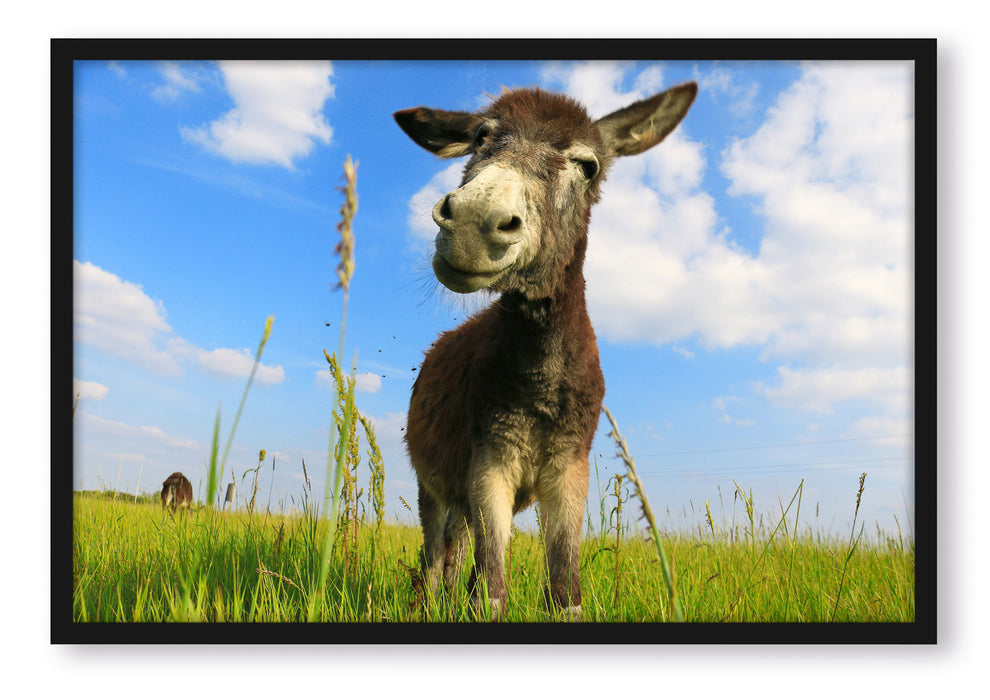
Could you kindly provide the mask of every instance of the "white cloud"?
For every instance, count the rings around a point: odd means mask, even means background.
[[[157,100],[163,102],[172,102],[176,100],[185,92],[197,92],[201,89],[197,81],[176,62],[164,62],[159,65],[159,70],[165,80],[163,84],[156,85],[152,90],[151,94]]]
[[[148,459],[146,455],[142,453],[133,453],[117,452],[115,453],[103,453],[99,455],[101,458],[115,459],[121,462],[127,462],[137,464],[143,463]]]
[[[195,441],[190,439],[169,435],[159,428],[154,426],[136,426],[106,419],[90,414],[84,411],[78,411],[73,419],[80,422],[80,432],[89,435],[100,435],[118,438],[136,438],[142,441],[165,447],[195,450],[200,450],[201,446]]]
[[[911,110],[910,68],[903,64],[806,66],[802,78],[780,96],[763,126],[748,138],[733,142],[724,155],[723,170],[732,182],[730,194],[757,195],[767,223],[759,257],[767,282],[765,293],[779,317],[768,346],[768,356],[825,362],[829,359],[863,364],[903,363],[912,341],[911,254],[911,135],[914,121]]]
[[[356,385],[355,390],[359,392],[368,393],[377,393],[381,388],[381,377],[375,373],[366,372],[356,375]]]
[[[229,378],[239,378],[249,376],[255,360],[252,352],[247,349],[237,350],[226,348],[218,348],[210,351],[195,349],[196,360],[203,369],[217,376]],[[255,374],[255,380],[263,384],[275,384],[283,382],[285,378],[285,373],[281,365],[271,366],[260,364]]]
[[[723,66],[717,65],[703,72],[696,68],[694,78],[699,84],[699,91],[707,95],[720,106],[727,103],[727,109],[732,116],[737,119],[751,116],[755,109],[755,100],[759,92],[759,85],[756,81],[740,82],[735,72]]]
[[[892,415],[905,415],[911,406],[913,385],[913,370],[905,367],[856,368],[836,367],[820,369],[792,369],[786,365],[778,368],[780,383],[774,387],[759,386],[758,390],[774,403],[787,408],[797,408],[819,412],[828,412],[838,403],[856,400],[868,402]]]
[[[330,369],[319,370],[314,373],[315,375],[314,385],[322,388],[331,389],[333,385],[332,383],[333,379]]]
[[[915,427],[913,418],[907,417],[871,416],[857,419],[853,425],[853,435],[878,439],[870,440],[871,445],[876,447],[901,449],[906,460],[913,460],[914,441],[913,436]]]
[[[276,62],[226,61],[219,64],[226,89],[236,106],[214,122],[198,128],[181,127],[181,133],[185,139],[236,163],[273,164],[293,169],[295,159],[306,156],[318,142],[328,145],[333,132],[322,112],[324,102],[334,96],[334,86],[331,81],[332,69],[330,62]]]
[[[755,420],[751,419],[740,419],[730,416],[728,410],[730,404],[740,404],[747,405],[749,402],[742,398],[735,396],[726,396],[722,397],[718,397],[712,401],[712,410],[719,414],[717,419],[719,423],[729,424],[733,424],[746,427],[755,425]]]
[[[723,397],[718,397],[712,401],[712,408],[719,412],[724,412],[727,410],[729,403],[737,403],[741,401],[740,397],[732,396],[727,396]]]
[[[73,397],[78,396],[80,401],[87,400],[101,400],[106,397],[109,390],[108,387],[95,382],[80,380],[73,377]]]
[[[145,294],[140,286],[126,281],[90,263],[74,262],[74,313],[75,341],[91,346],[160,374],[178,375],[182,371],[175,358],[162,347],[164,338],[174,334],[166,319],[162,302],[153,300]]]
[[[221,348],[210,351],[199,348],[177,335],[166,321],[164,305],[148,296],[139,285],[127,281],[90,263],[84,263],[74,260],[74,341],[94,347],[106,353],[158,374],[175,376],[183,373],[182,362],[195,362],[205,370],[214,374],[231,377],[248,377],[254,358],[249,351]],[[279,383],[285,379],[281,366],[260,365],[256,377],[258,381],[264,383]]]

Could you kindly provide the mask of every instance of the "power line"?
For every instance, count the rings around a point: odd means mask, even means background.
[[[698,478],[719,477],[730,477],[735,478],[745,476],[771,476],[792,473],[806,474],[808,468],[793,468],[766,470],[762,469],[740,470],[730,469],[710,471],[690,471],[663,473],[659,472],[643,475],[655,478],[683,478],[694,477]],[[908,462],[897,464],[891,464],[867,466],[847,466],[839,465],[830,469],[826,467],[818,467],[817,470],[821,471],[836,472],[844,470],[863,470],[870,473],[878,469],[886,469],[898,467],[908,467]]]
[[[852,467],[844,465],[859,465],[859,468],[868,468],[875,469],[908,466],[910,462],[898,457],[886,458],[856,459],[803,463],[791,463],[767,465],[755,465],[736,467],[719,466],[713,470],[704,467],[690,468],[680,465],[670,470],[662,469],[638,469],[643,475],[664,476],[704,476],[726,474],[732,475],[746,473],[779,473],[806,469],[810,471],[824,470],[830,467],[839,469]],[[865,465],[865,463],[876,462],[877,464]],[[881,462],[894,462],[889,464],[885,464]]]
[[[740,447],[720,448],[705,450],[684,451],[641,454],[634,456],[643,457],[674,456],[678,455],[703,454],[750,450],[825,444],[855,441],[879,440],[914,436],[913,432],[907,434],[880,436],[812,441],[763,445]]]

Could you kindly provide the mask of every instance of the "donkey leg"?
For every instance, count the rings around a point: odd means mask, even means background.
[[[482,583],[486,584],[493,616],[498,617],[504,605],[507,594],[505,579],[505,554],[511,532],[514,491],[505,475],[498,466],[478,469],[472,476],[471,493],[472,524],[475,537],[475,566],[472,576],[472,597],[477,608],[483,590]]]
[[[449,594],[453,596],[465,561],[468,542],[468,526],[467,515],[459,508],[451,508],[446,524],[445,541],[446,548],[443,574],[445,587]]]
[[[545,592],[548,610],[552,613],[560,612],[568,619],[579,620],[581,615],[581,594],[579,562],[580,537],[588,486],[588,459],[576,457],[561,465],[551,483],[545,484],[540,493],[541,523],[544,534],[548,573],[548,584]]]
[[[420,520],[424,538],[421,554],[421,566],[426,594],[431,598],[435,596],[443,573],[445,557],[445,550],[444,531],[446,519],[446,509],[420,483],[418,491],[418,505]]]

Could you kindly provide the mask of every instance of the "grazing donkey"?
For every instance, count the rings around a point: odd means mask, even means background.
[[[477,114],[417,107],[394,113],[397,123],[413,141],[442,158],[470,155],[460,187],[442,197],[431,212],[438,227],[432,266],[439,281],[454,292],[468,293],[483,289],[502,293],[496,302],[455,329],[442,334],[427,353],[412,392],[405,437],[418,480],[419,512],[424,538],[421,561],[427,590],[434,595],[442,577],[448,591],[454,587],[465,558],[469,526],[473,531],[476,558],[469,585],[477,607],[484,579],[495,616],[506,597],[504,560],[513,515],[538,500],[549,575],[545,598],[549,611],[571,619],[580,618],[579,543],[589,479],[589,456],[605,390],[595,336],[586,308],[583,268],[591,206],[599,199],[601,183],[614,157],[640,154],[663,140],[685,116],[698,91],[691,81],[593,121],[581,105],[565,96],[537,89],[508,90]]]
[[[174,472],[163,483],[163,488],[161,494],[162,505],[163,509],[171,506],[173,513],[180,506],[191,506],[192,502],[192,490],[190,481],[180,472]]]

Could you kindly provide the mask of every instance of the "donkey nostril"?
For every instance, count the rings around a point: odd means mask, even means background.
[[[452,219],[452,212],[450,206],[450,196],[449,194],[444,197],[439,213],[442,219],[447,220]]]
[[[513,216],[497,226],[498,230],[504,232],[513,232],[521,228],[522,222],[520,216]]]

